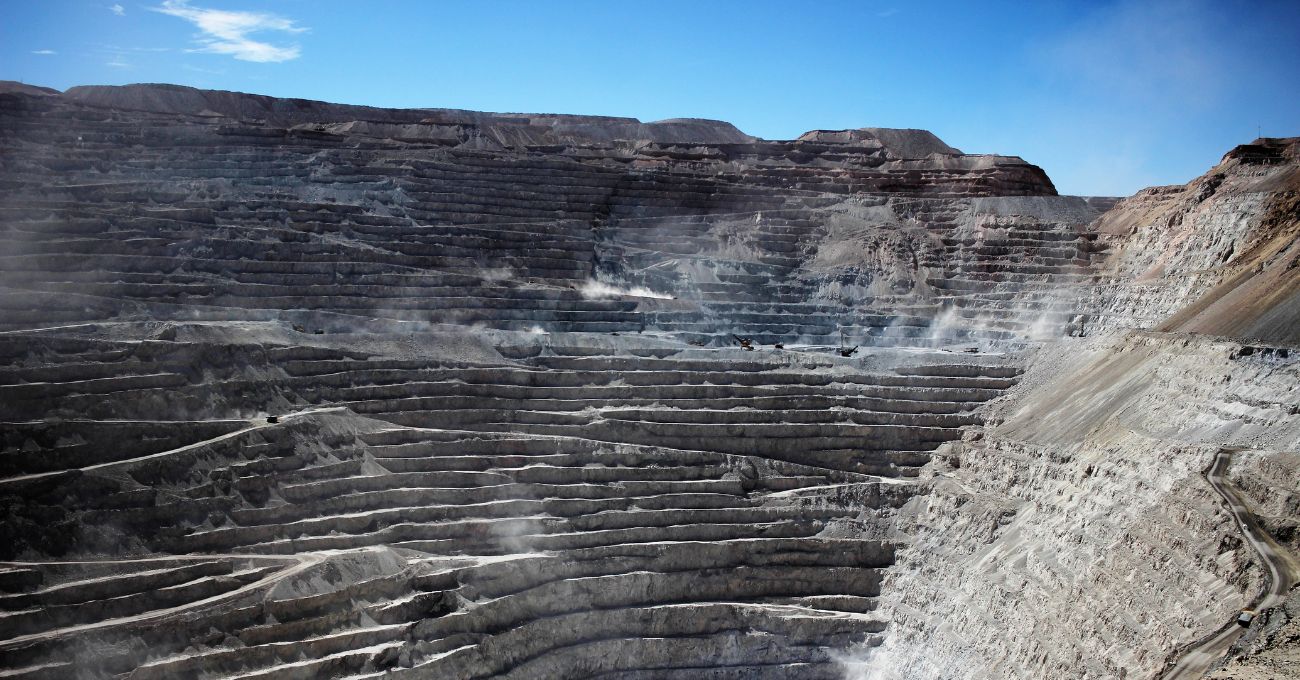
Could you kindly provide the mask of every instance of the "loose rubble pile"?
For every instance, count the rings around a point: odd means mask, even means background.
[[[1268,139],[1232,152],[1209,178],[1120,201],[1058,196],[1043,171],[1015,157],[966,155],[921,130],[813,131],[792,142],[754,139],[726,123],[356,107],[157,85],[74,88],[65,93],[13,85],[0,87],[0,568],[0,672],[4,677],[249,678],[800,678],[1150,675],[1248,601],[1266,577],[1201,473],[1221,446],[1235,447],[1233,476],[1279,541],[1296,541],[1297,359],[1296,141]]]

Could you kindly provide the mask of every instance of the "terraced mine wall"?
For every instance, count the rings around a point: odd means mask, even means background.
[[[1295,399],[1285,304],[1266,303],[1216,340],[1189,339],[1174,311],[1256,286],[1256,264],[1289,286],[1285,173],[1294,171],[1294,144],[1260,143],[1266,163],[1227,157],[1219,198],[1241,208],[1208,265],[1188,243],[1205,235],[1161,236],[1138,196],[1123,202],[1058,196],[1043,171],[1015,157],[965,155],[922,130],[813,131],[794,141],[757,140],[725,123],[430,110],[393,111],[151,85],[53,91],[0,87],[0,499],[0,663],[11,677],[809,678],[1002,676],[1150,676],[1266,580],[1200,472],[1222,444],[1236,447],[1234,475],[1284,534],[1295,508],[1270,478],[1293,468]],[[1113,369],[1070,374],[1113,355],[1145,357],[1124,371],[1155,377],[1122,391],[1165,406],[1157,433],[1115,417]],[[1158,277],[1132,264],[1146,242],[1174,243]],[[1091,384],[1077,403],[1063,399],[1060,384]],[[1063,617],[1082,601],[1107,615]],[[1136,572],[1150,590],[1138,598],[1127,583]],[[1168,528],[1137,536],[1154,518]]]
[[[983,412],[986,425],[941,448],[921,481],[928,489],[901,508],[895,526],[906,549],[885,589],[893,594],[891,635],[883,649],[856,658],[880,677],[1164,677],[1267,678],[1296,676],[1293,588],[1300,579],[1295,451],[1300,444],[1300,319],[1297,315],[1300,139],[1261,139],[1230,151],[1217,166],[1184,187],[1153,188],[1121,201],[1094,224],[1111,247],[1099,281],[1082,295],[1102,310],[1095,336],[1056,339],[1033,353],[1018,388]],[[1242,608],[1260,613],[1245,631],[1232,622]],[[1238,506],[1228,513],[1221,491],[1226,484]],[[1242,516],[1258,526],[1258,540],[1239,523]],[[1226,474],[1214,470],[1226,455]]]

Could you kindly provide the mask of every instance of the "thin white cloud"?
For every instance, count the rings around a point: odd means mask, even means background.
[[[35,50],[30,53],[38,55],[56,55],[57,53],[56,51],[47,49],[42,49],[40,50]]]
[[[132,65],[124,61],[119,57],[117,58],[113,58],[112,60],[105,63],[106,66],[117,68],[130,68]]]
[[[163,47],[152,47],[134,46],[128,47],[114,44],[92,43],[91,46],[100,50],[114,53],[135,52],[158,53],[171,51],[171,48]]]
[[[183,69],[199,73],[211,75],[223,75],[227,72],[224,70],[209,69],[197,67],[189,64],[182,64]]]
[[[108,7],[111,12],[118,16],[125,16],[125,10],[123,6],[119,4],[115,4]]]
[[[194,51],[229,55],[236,59],[260,63],[289,61],[300,56],[301,51],[298,45],[277,45],[253,39],[252,34],[267,31],[275,31],[294,34],[308,30],[297,25],[291,20],[268,13],[216,10],[190,6],[187,0],[165,0],[161,6],[153,9],[164,14],[184,19],[194,24],[201,32],[196,41],[202,46]]]

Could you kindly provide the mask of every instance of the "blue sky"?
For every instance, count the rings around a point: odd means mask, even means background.
[[[1229,148],[1257,136],[1300,136],[1300,1],[1027,2],[968,1],[748,2],[709,0],[643,2],[316,0],[0,0],[0,77],[64,89],[74,85],[161,82],[367,105],[620,115],[652,120],[674,117],[720,118],[765,138],[791,138],[809,129],[873,126],[926,128],[963,151],[1017,154],[1045,168],[1063,194],[1128,195],[1145,186],[1186,182],[1212,166]]]

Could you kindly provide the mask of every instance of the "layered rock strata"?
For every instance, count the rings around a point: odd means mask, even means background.
[[[1057,195],[1043,171],[1015,157],[965,155],[922,130],[813,131],[794,141],[757,140],[722,122],[366,108],[152,85],[55,91],[0,87],[0,440],[1,662],[10,677],[195,677],[840,678],[864,664],[878,674],[1052,677],[1153,672],[1265,580],[1198,473],[1221,445],[1237,450],[1232,474],[1280,536],[1293,526],[1293,359],[1281,353],[1294,273],[1287,197],[1295,143],[1264,140],[1226,158],[1213,195],[1148,206],[1142,195],[1119,203]],[[1282,292],[1226,325],[1218,309],[1261,287]],[[1103,329],[1148,328],[1198,299],[1156,332],[1098,335]],[[1164,211],[1202,209],[1178,235]],[[1230,255],[1196,247],[1213,232]],[[1152,274],[1152,244],[1167,254]]]
[[[1300,277],[1297,267],[1297,139],[1263,139],[1230,151],[1218,166],[1186,186],[1148,189],[1120,202],[1095,223],[1110,252],[1099,283],[1083,296],[1105,310],[1093,317],[1116,330],[1088,339],[1062,339],[1039,352],[1019,388],[984,413],[992,421],[945,448],[922,476],[930,492],[908,501],[896,525],[908,547],[888,584],[893,635],[886,650],[862,654],[878,677],[1154,677],[1197,677],[1218,664],[1230,641],[1200,652],[1202,641],[1234,631],[1233,620],[1241,609],[1264,610],[1230,655],[1242,657],[1212,677],[1251,677],[1265,667],[1277,678],[1297,674],[1293,639],[1278,635],[1295,603],[1282,604],[1300,576],[1295,537],[1296,453],[1300,443],[1300,366],[1294,296]],[[1266,546],[1253,545],[1207,477],[1219,456],[1232,456],[1226,479],[1269,537]]]

